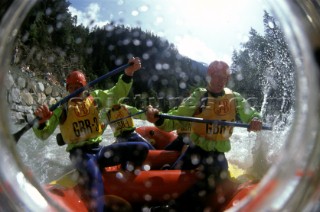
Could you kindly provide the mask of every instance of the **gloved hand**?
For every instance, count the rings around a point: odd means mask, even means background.
[[[254,132],[259,131],[262,129],[262,124],[261,120],[257,119],[258,118],[253,118],[250,123],[248,129],[249,132],[252,131]]]
[[[39,106],[34,113],[35,116],[39,118],[39,124],[45,123],[52,115],[53,114],[52,111],[50,111],[48,106],[45,104],[40,106]]]
[[[134,64],[129,67],[125,69],[125,74],[129,76],[133,76],[134,72],[135,72],[141,68],[141,63],[140,58],[136,57],[134,57],[128,60],[130,61],[128,63],[134,62],[132,63]]]
[[[159,117],[157,115],[159,114],[159,110],[155,108],[153,108],[150,104],[148,107],[147,105],[146,111],[146,115],[147,119],[149,122],[154,123],[159,120]]]

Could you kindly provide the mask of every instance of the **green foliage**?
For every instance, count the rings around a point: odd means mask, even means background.
[[[82,69],[91,80],[106,73],[127,62],[129,58],[133,56],[141,58],[143,67],[134,77],[133,93],[147,93],[151,95],[155,95],[155,90],[158,96],[178,96],[188,94],[191,87],[199,86],[199,82],[204,81],[204,65],[185,57],[181,56],[175,46],[167,41],[150,32],[143,32],[140,27],[133,28],[116,25],[111,22],[103,27],[96,27],[90,29],[81,25],[77,25],[77,17],[72,17],[68,10],[69,3],[64,0],[47,0],[43,1],[39,1],[26,18],[21,28],[18,45],[22,52],[21,64],[27,64],[41,76],[45,72],[50,71],[62,82],[69,71],[73,69]],[[112,77],[111,81],[102,82],[96,86],[103,89],[109,88],[111,84],[116,82],[119,76]]]
[[[112,22],[102,27],[95,27],[90,29],[82,25],[77,25],[77,17],[72,17],[68,10],[69,3],[65,0],[44,0],[37,3],[25,20],[21,28],[16,45],[20,51],[20,65],[26,64],[41,77],[44,72],[51,72],[55,75],[59,82],[63,82],[69,71],[73,69],[83,69],[90,81],[127,62],[131,56],[140,57],[142,61],[142,69],[135,74],[133,87],[131,95],[146,93],[157,98],[184,97],[188,96],[193,89],[200,86],[206,86],[205,75],[206,69],[205,65],[179,54],[177,48],[166,40],[150,32],[143,31],[138,27],[132,28],[121,25],[116,25]],[[255,106],[263,111],[266,110],[266,103],[272,99],[284,99],[275,109],[284,112],[291,106],[284,101],[294,97],[294,66],[283,34],[275,19],[265,12],[264,19],[265,35],[259,35],[255,29],[250,29],[248,42],[242,44],[242,49],[233,52],[233,62],[231,68],[234,73],[230,84],[232,88],[247,97],[256,99]],[[98,84],[97,88],[106,89],[113,85],[118,79],[119,75]]]
[[[238,51],[234,51],[232,59],[233,59],[232,67],[234,74],[233,83],[234,89],[245,95],[248,98],[252,97],[256,99],[255,104],[261,111],[263,115],[267,111],[276,114],[282,114],[286,113],[291,109],[294,102],[295,80],[294,63],[284,36],[278,22],[266,12],[265,12],[263,21],[265,29],[265,36],[259,35],[253,28],[249,33],[249,41],[242,44],[242,48]]]
[[[1,23],[2,18],[5,14],[8,8],[9,8],[13,1],[11,0],[1,0],[0,5],[0,21]]]

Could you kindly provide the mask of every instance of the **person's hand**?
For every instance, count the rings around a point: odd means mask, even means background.
[[[254,132],[259,131],[262,129],[262,123],[259,119],[255,118],[253,118],[250,123],[248,129],[249,132],[252,131]]]
[[[158,121],[159,117],[157,115],[159,114],[159,110],[155,108],[153,108],[150,104],[146,109],[146,116],[148,121],[152,123],[156,123],[154,122]]]
[[[40,106],[39,106],[34,113],[35,116],[39,118],[39,124],[45,123],[52,115],[53,114],[52,111],[50,111],[48,106],[45,104]]]
[[[140,58],[136,57],[134,57],[128,60],[130,61],[128,63],[134,62],[132,63],[134,64],[129,67],[125,69],[125,74],[129,76],[133,76],[134,72],[135,72],[141,68],[141,63]]]

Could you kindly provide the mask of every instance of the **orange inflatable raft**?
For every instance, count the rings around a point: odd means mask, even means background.
[[[116,167],[112,167],[106,168],[103,175],[105,186],[105,199],[107,205],[114,206],[122,212],[124,207],[129,211],[138,206],[151,206],[164,204],[177,198],[197,182],[198,179],[196,171],[166,170],[159,170],[159,168],[165,164],[172,164],[179,157],[179,152],[162,150],[166,145],[174,140],[178,136],[173,132],[164,132],[152,126],[136,128],[140,134],[153,143],[157,150],[150,150],[145,163],[150,166],[150,171],[141,171],[137,173],[122,171]],[[63,207],[68,211],[87,211],[86,206],[86,202],[81,193],[81,189],[77,182],[78,176],[78,172],[74,170],[45,186],[45,189],[50,197],[57,203]],[[222,211],[233,206],[237,202],[246,196],[257,184],[248,183],[244,185],[238,184],[240,188],[230,191],[224,204],[218,209]]]

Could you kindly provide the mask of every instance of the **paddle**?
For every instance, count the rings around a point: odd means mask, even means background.
[[[77,96],[85,90],[97,83],[107,78],[117,74],[121,72],[123,70],[127,68],[132,65],[133,65],[133,62],[129,63],[122,66],[121,66],[94,80],[90,82],[85,86],[82,87],[78,89],[72,93],[68,95],[56,103],[49,108],[50,111],[54,111],[56,108],[65,103],[70,99],[76,96]],[[17,132],[13,134],[14,139],[16,142],[17,143],[22,135],[35,125],[36,123],[39,119],[39,117],[37,117],[32,120],[32,121],[27,123],[22,129]]]
[[[144,110],[140,111],[136,113],[128,115],[128,116],[117,119],[107,123],[110,124],[126,119],[137,115],[147,112],[145,111],[147,110]]]
[[[215,120],[203,119],[204,118],[188,117],[180,116],[164,114],[158,114],[157,116],[161,118],[168,119],[184,121],[192,122],[205,123],[221,125],[226,126],[242,127],[247,128],[249,127],[249,124],[240,123],[236,122],[232,122]],[[262,128],[264,130],[272,130],[272,127],[263,125]]]

